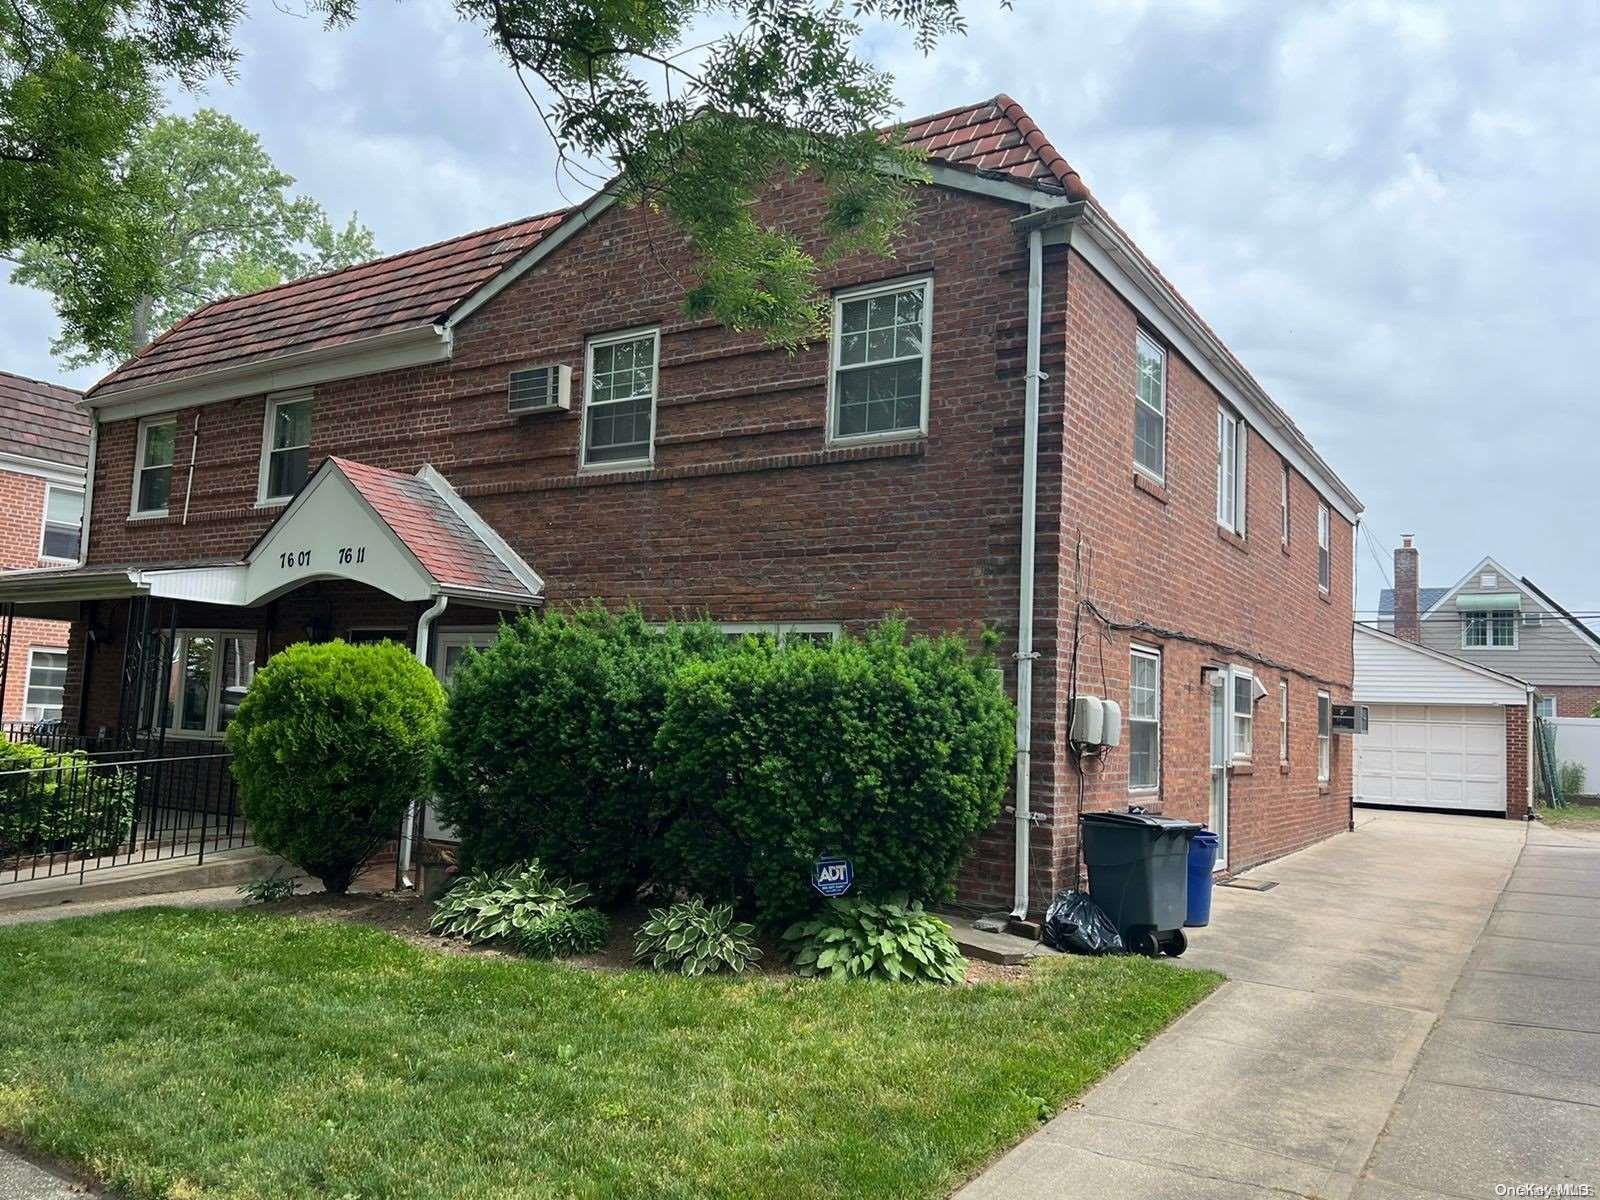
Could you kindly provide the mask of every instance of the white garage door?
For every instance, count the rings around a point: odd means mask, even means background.
[[[1369,733],[1356,738],[1356,801],[1372,804],[1503,812],[1507,806],[1504,711],[1496,706],[1371,705]]]

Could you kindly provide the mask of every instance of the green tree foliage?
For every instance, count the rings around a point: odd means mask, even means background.
[[[459,833],[464,865],[494,870],[537,857],[553,874],[588,884],[602,902],[612,902],[645,877],[662,814],[653,747],[673,674],[686,660],[720,651],[722,636],[710,625],[673,625],[659,631],[646,625],[636,610],[613,615],[595,604],[571,614],[526,617],[504,628],[493,647],[469,656],[454,674],[436,781],[437,813]]]
[[[700,894],[751,901],[762,922],[775,926],[801,918],[816,904],[809,871],[819,854],[845,854],[853,860],[857,894],[872,899],[901,895],[934,902],[947,896],[971,837],[997,820],[1014,754],[1013,711],[988,658],[970,654],[960,638],[908,638],[904,624],[891,620],[862,640],[844,639],[830,645],[796,644],[783,649],[751,638],[720,659],[688,663],[677,672],[655,747],[658,781],[673,808],[662,851],[661,877]]]
[[[122,231],[134,241],[114,236],[85,253],[66,252],[47,242],[31,242],[20,251],[13,280],[51,292],[62,318],[62,330],[52,350],[72,366],[103,360],[121,361],[193,309],[222,296],[250,292],[292,279],[364,261],[377,254],[372,232],[351,217],[342,228],[334,225],[317,200],[288,193],[295,180],[274,164],[256,135],[219,111],[204,109],[191,118],[166,116],[143,131],[118,168],[131,218]],[[88,293],[105,278],[122,274],[114,260],[137,257],[150,250],[156,257],[156,273],[149,290],[125,295],[115,323],[100,319],[96,298]]]
[[[160,107],[160,86],[168,79],[191,85],[210,75],[230,73],[236,56],[230,40],[244,0],[9,0],[0,6],[0,256],[9,257],[25,244],[38,241],[81,263],[84,276],[63,315],[88,329],[113,328],[125,313],[125,298],[152,291],[158,278],[156,247],[141,216],[142,198],[131,191],[120,167]]]
[[[664,212],[686,232],[701,268],[685,287],[688,310],[795,347],[825,331],[825,301],[816,284],[818,261],[797,235],[766,219],[754,203],[764,188],[784,174],[809,173],[827,188],[826,257],[860,249],[885,254],[909,207],[911,181],[924,175],[920,155],[881,133],[895,107],[890,78],[857,54],[863,21],[884,21],[911,29],[924,52],[944,36],[963,30],[958,0],[600,0],[452,0],[459,18],[483,30],[518,76],[573,174],[582,162],[602,161],[620,197]],[[28,187],[20,204],[0,200],[0,254],[31,240],[118,273],[77,288],[77,319],[86,329],[117,329],[127,296],[153,292],[157,276],[155,248],[112,258],[90,252],[106,242],[139,249],[141,224],[126,208],[117,168],[153,112],[156,81],[171,74],[186,81],[231,67],[230,35],[243,0],[19,0],[0,6],[0,165]],[[355,19],[361,0],[306,0],[332,26]]]
[[[322,644],[298,643],[278,653],[258,672],[226,734],[245,811],[257,842],[320,879],[329,891],[341,894],[376,850],[395,835],[410,804],[427,796],[445,697],[431,672],[403,647],[392,643],[356,646],[337,641]]]

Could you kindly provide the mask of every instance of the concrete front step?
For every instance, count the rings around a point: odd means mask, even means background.
[[[77,874],[10,882],[0,879],[0,915],[59,905],[83,904],[148,895],[241,884],[288,866],[282,859],[260,848],[249,847],[208,853],[203,864],[189,858],[126,864],[85,873],[81,884]]]

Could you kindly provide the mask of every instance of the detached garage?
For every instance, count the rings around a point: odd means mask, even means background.
[[[1526,817],[1533,787],[1527,740],[1533,689],[1523,681],[1361,625],[1355,627],[1355,701],[1370,707],[1369,733],[1355,739],[1354,803],[1383,806],[1498,813],[1520,820]]]

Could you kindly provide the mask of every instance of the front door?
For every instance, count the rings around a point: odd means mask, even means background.
[[[1229,760],[1228,727],[1228,674],[1224,671],[1214,671],[1209,674],[1210,712],[1210,827],[1218,839],[1216,869],[1221,870],[1226,868],[1228,849],[1228,764]]]

